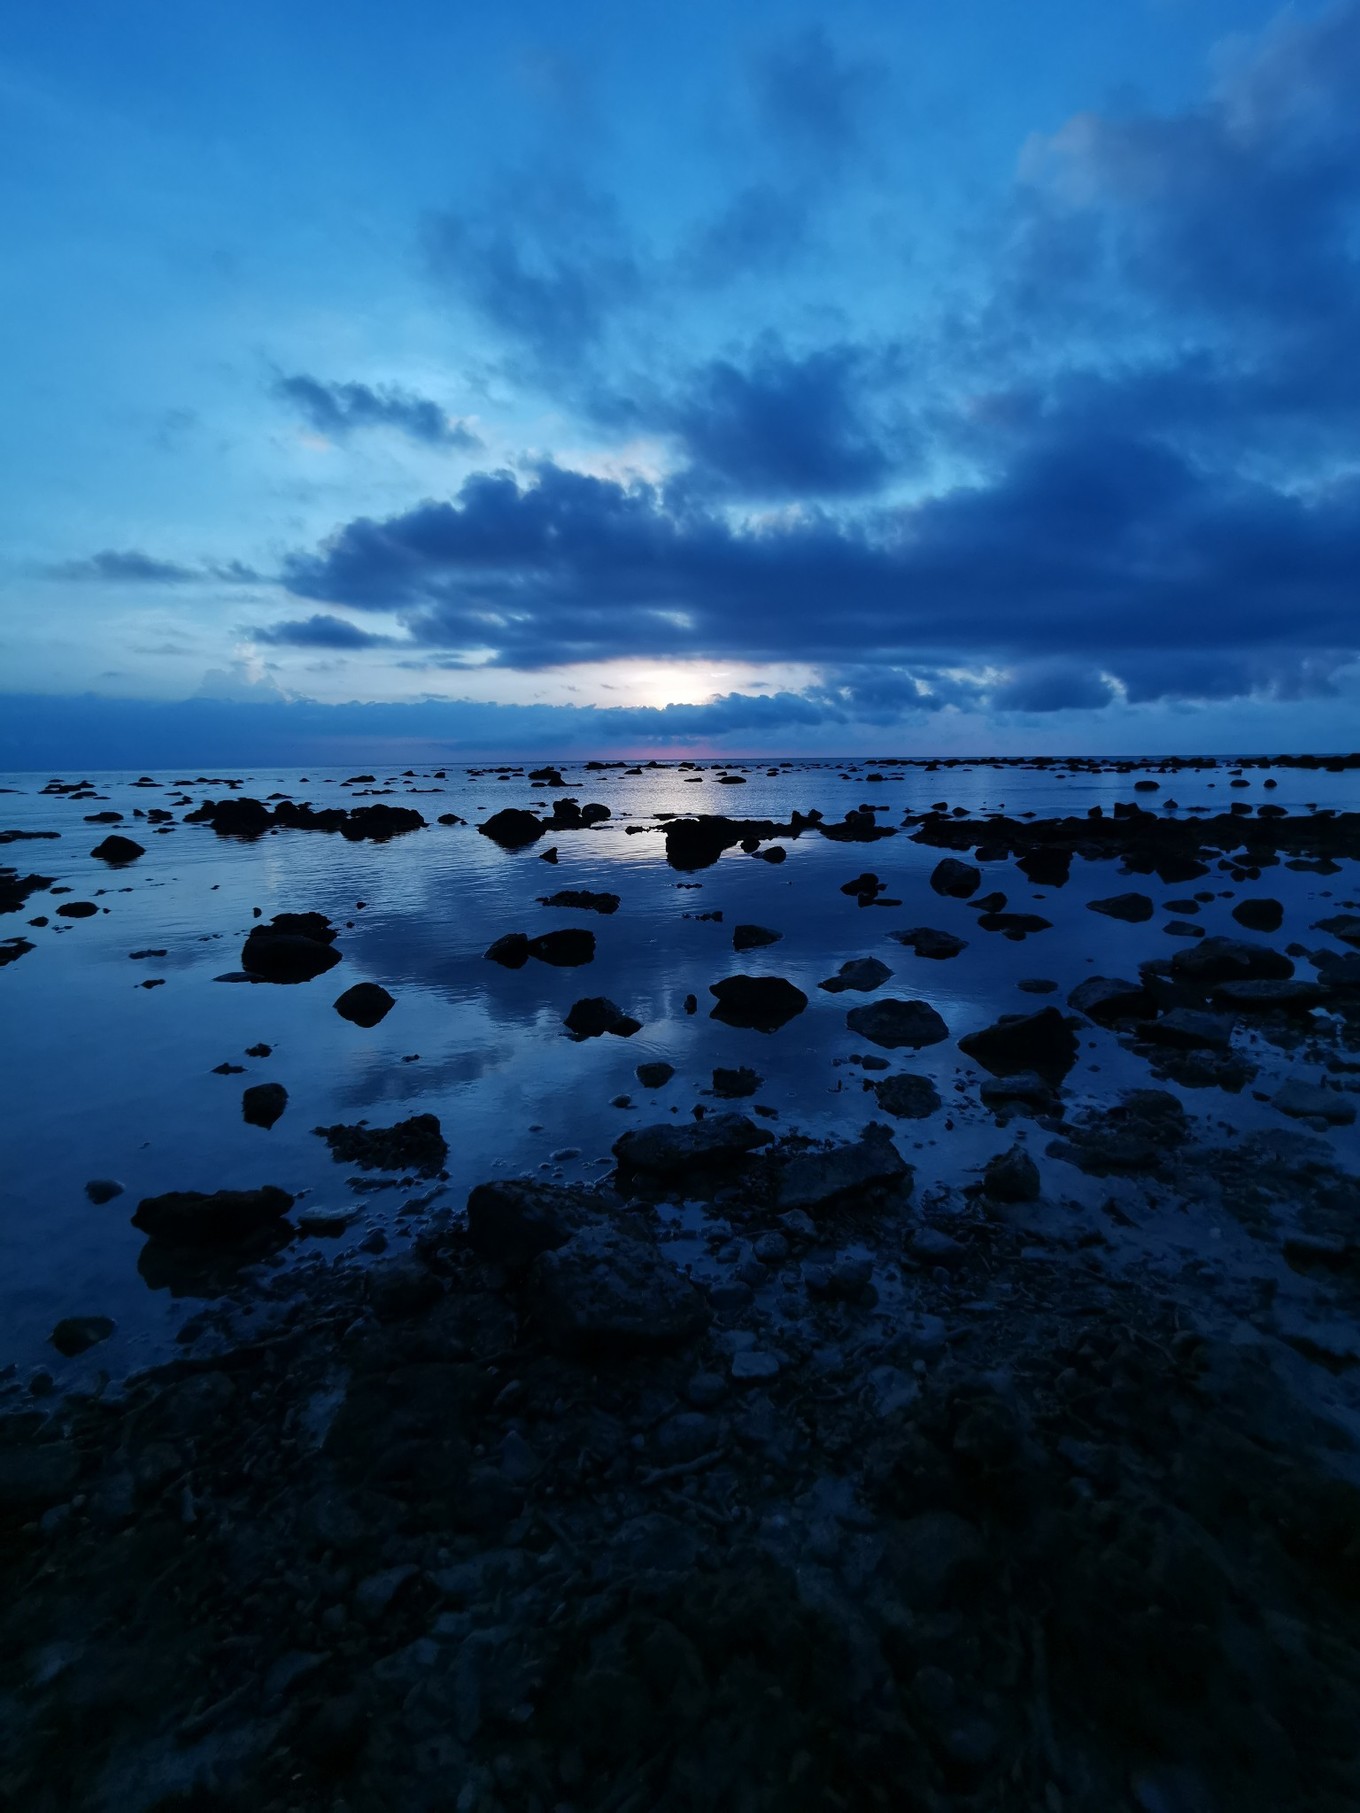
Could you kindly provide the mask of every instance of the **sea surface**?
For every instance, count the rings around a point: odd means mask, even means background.
[[[932,1076],[945,1104],[930,1120],[893,1122],[898,1148],[917,1169],[917,1192],[965,1179],[1016,1139],[977,1104],[979,1073],[954,1042],[998,1016],[1044,1004],[1016,987],[1022,978],[1051,977],[1058,1002],[1086,975],[1132,976],[1140,959],[1178,948],[1162,929],[1172,910],[1132,926],[1086,911],[1087,901],[1136,888],[1161,902],[1212,888],[1198,918],[1206,931],[1240,935],[1229,908],[1247,894],[1280,898],[1286,919],[1269,944],[1322,943],[1311,923],[1360,895],[1356,864],[1331,877],[1272,867],[1253,885],[1218,876],[1172,887],[1079,858],[1064,888],[1036,888],[1008,861],[984,864],[983,887],[1054,922],[1020,943],[980,931],[966,902],[939,898],[927,882],[942,853],[900,834],[871,844],[836,843],[806,832],[777,866],[730,849],[713,867],[685,874],[668,866],[658,814],[703,812],[778,819],[817,808],[831,821],[871,804],[885,825],[943,801],[972,813],[1074,814],[1128,800],[1226,811],[1231,801],[1356,809],[1360,775],[1279,768],[1246,768],[1237,790],[1224,759],[1213,769],[883,765],[831,762],[704,764],[593,772],[564,763],[565,789],[532,785],[524,769],[375,774],[375,782],[343,787],[349,769],[237,772],[238,794],[353,806],[379,799],[420,809],[429,826],[381,845],[286,829],[246,843],[179,820],[162,832],[133,815],[185,793],[198,802],[227,796],[226,778],[158,774],[159,792],[120,772],[88,775],[98,798],[42,794],[48,775],[0,775],[0,830],[57,831],[57,840],[9,843],[3,861],[53,878],[68,894],[37,893],[0,923],[0,939],[26,935],[36,947],[0,971],[0,1366],[47,1367],[61,1386],[106,1371],[116,1378],[167,1354],[203,1299],[157,1262],[129,1218],[140,1198],[160,1192],[283,1185],[311,1209],[357,1205],[359,1215],[337,1240],[297,1239],[268,1266],[284,1268],[388,1238],[397,1249],[411,1191],[333,1162],[316,1126],[435,1113],[449,1143],[447,1202],[488,1176],[531,1173],[576,1182],[608,1173],[611,1143],[626,1129],[722,1106],[710,1090],[713,1067],[749,1065],[765,1079],[752,1101],[776,1110],[775,1131],[851,1137],[878,1114],[853,1055],[873,1050],[846,1029],[846,1010],[882,995],[927,999],[949,1024],[948,1042],[889,1055],[893,1068]],[[342,964],[300,986],[229,984],[257,912],[320,911],[338,925]],[[1244,1091],[1176,1090],[1216,1130],[1287,1124],[1267,1099],[1289,1073],[1316,1078],[1318,1064],[1241,1032],[1262,1072]],[[711,1020],[709,984],[741,972],[787,976],[810,996],[807,1011],[771,1035]],[[608,805],[610,821],[508,853],[475,828],[506,805],[546,810],[561,796]],[[1158,1081],[1111,1033],[1090,1025],[1065,1092],[1069,1109]],[[483,953],[504,932],[587,926],[598,940],[595,961],[581,968],[502,968]],[[572,1002],[602,994],[643,1023],[635,1037],[572,1041],[561,1023]],[[62,1361],[47,1342],[59,1317],[108,1314],[117,1333],[78,1361]],[[397,1004],[379,1026],[364,1031],[333,1011],[341,991],[364,979],[383,984]],[[958,932],[969,947],[950,962],[922,961],[887,935],[920,924]],[[895,972],[872,996],[819,989],[846,959],[873,955]],[[260,1081],[286,1085],[288,1108],[270,1131],[243,1122],[242,1088]],[[542,906],[537,898],[563,888],[612,890],[623,902],[614,916]],[[89,854],[110,828],[138,838],[148,853],[129,868],[110,869]],[[901,906],[862,908],[840,886],[870,869]],[[736,956],[732,929],[747,921],[779,931],[780,942]],[[1055,1162],[1047,1186],[1076,1196],[1100,1185]],[[642,1088],[635,1067],[664,1058],[677,1072],[662,1090]],[[125,1193],[97,1207],[84,1189],[92,1178],[117,1179]],[[1355,1127],[1326,1136],[1347,1164],[1360,1160]],[[95,902],[93,918],[57,918],[61,900]],[[1132,792],[1144,773],[1160,780],[1160,795]],[[123,813],[120,826],[86,823],[104,810]],[[701,1270],[706,1248],[695,1228],[691,1259]],[[684,1258],[685,1205],[672,1211]],[[1048,1136],[1029,1127],[1038,1157]]]

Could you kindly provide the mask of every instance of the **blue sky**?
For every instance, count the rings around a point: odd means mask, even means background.
[[[1,762],[47,759],[54,726],[86,723],[85,761],[125,744],[131,701],[156,702],[186,761],[231,723],[244,751],[369,736],[478,750],[1166,750],[1345,747],[1355,742],[1360,640],[1360,3],[1277,10],[1208,0],[840,7],[826,15],[767,4],[446,6],[126,4],[19,16],[0,45],[0,296],[10,352],[0,559]]]

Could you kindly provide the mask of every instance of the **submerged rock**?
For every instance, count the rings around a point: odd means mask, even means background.
[[[847,1028],[883,1048],[894,1049],[905,1047],[918,1048],[940,1042],[948,1037],[948,1027],[937,1011],[924,1000],[883,999],[849,1010],[846,1019]]]
[[[1357,1109],[1354,1100],[1322,1085],[1309,1083],[1299,1078],[1288,1079],[1272,1099],[1272,1103],[1280,1112],[1295,1118],[1322,1120],[1332,1125],[1351,1125],[1357,1118]]]
[[[1266,897],[1241,900],[1232,909],[1232,918],[1246,929],[1263,932],[1272,932],[1279,929],[1283,921],[1283,906],[1278,900]]]
[[[821,982],[818,986],[827,992],[838,993],[848,991],[867,992],[880,986],[893,975],[892,970],[879,959],[868,957],[849,960],[842,964],[836,975]]]
[[[784,978],[738,974],[709,986],[717,1003],[710,1017],[730,1025],[768,1032],[775,1032],[807,1007],[808,998],[802,991]]]
[[[675,1073],[674,1066],[664,1061],[655,1061],[642,1064],[636,1067],[635,1074],[642,1085],[650,1089],[657,1089],[664,1086]]]
[[[712,1074],[713,1091],[720,1096],[733,1099],[748,1097],[755,1093],[764,1080],[759,1074],[749,1067],[744,1066],[737,1068],[715,1068]]]
[[[210,1193],[188,1191],[167,1193],[141,1200],[131,1222],[152,1239],[171,1246],[197,1248],[236,1244],[265,1228],[273,1227],[291,1208],[295,1199],[291,1194],[273,1185],[253,1190],[226,1190]]]
[[[620,906],[620,896],[611,892],[600,892],[578,889],[566,889],[545,897],[539,897],[538,903],[545,906],[597,911],[604,915],[613,915]]]
[[[105,1315],[66,1317],[57,1323],[49,1337],[50,1343],[65,1357],[75,1357],[107,1339],[115,1332],[116,1323]]]

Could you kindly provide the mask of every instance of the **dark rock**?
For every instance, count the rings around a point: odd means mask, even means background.
[[[32,1515],[69,1498],[76,1486],[80,1473],[79,1453],[73,1441],[61,1440],[34,1444],[0,1446],[0,1511],[21,1515]]]
[[[903,931],[894,932],[889,935],[898,942],[911,949],[920,957],[935,960],[944,960],[956,956],[966,948],[968,941],[948,932],[927,927],[918,927]]]
[[[1023,853],[1017,859],[1017,866],[1027,877],[1033,885],[1041,887],[1062,887],[1069,880],[1072,851],[1040,847]]]
[[[1305,1013],[1328,1003],[1332,991],[1326,983],[1295,979],[1268,978],[1218,983],[1212,990],[1213,1000],[1238,1012],[1266,1013],[1270,1012]]]
[[[119,834],[111,834],[91,850],[92,856],[111,865],[123,865],[136,860],[145,853],[145,847],[133,840]]]
[[[540,1254],[560,1247],[600,1214],[600,1203],[583,1193],[530,1179],[483,1182],[472,1190],[467,1200],[467,1230],[470,1247],[484,1259],[513,1271],[525,1270]]]
[[[1147,895],[1131,892],[1087,903],[1089,910],[1130,923],[1142,923],[1152,918],[1154,909],[1153,901]]]
[[[1281,926],[1283,919],[1283,906],[1278,900],[1266,897],[1241,900],[1232,909],[1232,918],[1246,929],[1267,933],[1276,931]]]
[[[371,1266],[366,1276],[366,1288],[369,1301],[378,1320],[382,1322],[403,1321],[422,1312],[440,1299],[443,1294],[438,1279],[416,1257],[401,1255]]]
[[[1052,979],[1044,978],[1026,978],[1018,981],[1016,985],[1019,990],[1029,994],[1044,995],[1056,992],[1059,984]]]
[[[848,991],[867,992],[882,985],[893,973],[889,967],[876,958],[869,957],[850,960],[842,964],[836,975],[821,982],[819,986],[828,992],[837,993]]]
[[[1068,1139],[1051,1144],[1049,1152],[1072,1163],[1088,1175],[1101,1176],[1153,1172],[1176,1164],[1178,1149],[1188,1137],[1189,1123],[1178,1098],[1163,1090],[1136,1090],[1125,1092],[1117,1104],[1106,1110],[1096,1110],[1070,1129]]]
[[[606,997],[585,997],[575,1002],[564,1019],[564,1025],[576,1039],[585,1039],[609,1034],[621,1037],[630,1037],[641,1029],[641,1022],[623,1012]]]
[[[1294,976],[1294,964],[1289,958],[1262,945],[1214,935],[1195,946],[1177,951],[1171,962],[1172,975],[1177,979],[1203,986],[1226,982],[1284,979]]]
[[[1041,1181],[1037,1166],[1031,1156],[1022,1147],[1015,1147],[990,1159],[984,1169],[983,1187],[988,1196],[999,1202],[1018,1203],[1037,1200],[1041,1192]]]
[[[906,1000],[888,998],[857,1007],[847,1012],[846,1025],[849,1030],[886,1049],[918,1048],[940,1042],[948,1037],[948,1027],[936,1010],[926,1002],[918,999]]]
[[[94,1179],[87,1182],[84,1187],[86,1196],[91,1203],[102,1206],[124,1192],[125,1186],[115,1180],[109,1179]]]
[[[243,1092],[242,1105],[243,1121],[268,1130],[276,1123],[286,1108],[288,1097],[285,1086],[275,1082],[268,1082],[249,1087]]]
[[[1099,1024],[1108,1026],[1122,1020],[1155,1018],[1157,1011],[1157,1003],[1145,985],[1108,977],[1094,976],[1085,979],[1072,990],[1068,997],[1068,1005]]]
[[[845,1198],[887,1185],[901,1184],[909,1181],[913,1173],[894,1147],[890,1129],[878,1123],[870,1123],[858,1140],[823,1152],[802,1153],[788,1159],[776,1175],[776,1203],[781,1212],[800,1210],[808,1213],[825,1208]]]
[[[741,952],[774,944],[782,939],[783,934],[762,926],[751,924],[741,924],[734,928],[732,941],[734,951]]]
[[[665,1085],[675,1073],[673,1066],[664,1061],[654,1061],[637,1066],[635,1073],[640,1083],[646,1088],[656,1089]]]
[[[707,1114],[702,1120],[686,1124],[661,1124],[624,1133],[614,1144],[612,1150],[621,1168],[666,1176],[678,1174],[702,1165],[731,1163],[771,1141],[773,1136],[741,1113]]]
[[[371,982],[361,982],[346,990],[334,1003],[335,1011],[344,1019],[363,1028],[370,1028],[380,1023],[395,1005],[395,998],[382,986]]]
[[[1311,1084],[1300,1078],[1289,1078],[1272,1099],[1272,1105],[1290,1117],[1321,1120],[1333,1125],[1351,1125],[1357,1118],[1355,1100],[1319,1084]]]
[[[1052,923],[1039,915],[1015,912],[993,911],[980,914],[977,922],[981,930],[1000,933],[1014,941],[1021,941],[1027,936],[1052,927]]]
[[[51,1344],[65,1357],[74,1357],[109,1338],[115,1332],[116,1324],[108,1317],[95,1315],[64,1318],[56,1324],[49,1338]]]
[[[610,1226],[594,1225],[584,1228],[563,1245],[540,1255],[529,1271],[525,1301],[534,1323],[551,1346],[563,1354],[604,1359],[666,1351],[683,1345],[704,1330],[709,1313],[703,1297],[652,1244]]]
[[[1018,1071],[1007,1076],[984,1079],[980,1086],[979,1097],[984,1106],[994,1112],[1003,1112],[1019,1105],[1035,1113],[1050,1112],[1057,1104],[1057,1095],[1052,1085],[1035,1071]]]
[[[729,1025],[769,1032],[776,1031],[806,1008],[808,997],[785,978],[738,974],[711,985],[709,991],[718,1002],[710,1016]]]
[[[923,1075],[904,1073],[883,1078],[874,1083],[873,1090],[881,1110],[897,1118],[919,1119],[931,1115],[941,1107],[941,1099],[933,1080]]]
[[[56,912],[60,916],[72,919],[82,919],[95,916],[99,910],[96,903],[81,901],[64,902],[56,908]]]
[[[523,848],[540,838],[548,828],[548,823],[527,810],[512,808],[504,808],[478,827],[479,832],[506,849]]]
[[[596,945],[594,933],[585,928],[563,928],[543,933],[529,940],[528,954],[538,960],[555,967],[577,967],[593,961]]]
[[[1322,930],[1349,944],[1360,946],[1360,914],[1342,913],[1327,917],[1315,923],[1314,929]]]
[[[713,1091],[721,1097],[736,1099],[752,1096],[765,1080],[751,1068],[743,1066],[738,1068],[715,1068],[712,1074]]]
[[[263,980],[278,983],[300,983],[324,973],[341,961],[341,953],[333,947],[338,933],[320,913],[283,913],[275,915],[270,924],[253,926],[243,946],[242,967],[246,972]]]
[[[1060,1082],[1077,1060],[1077,1040],[1070,1025],[1058,1008],[1050,1006],[1029,1015],[1005,1015],[989,1027],[959,1039],[959,1048],[995,1075],[1005,1076],[1030,1070],[1053,1082]]]
[[[36,948],[33,943],[21,936],[0,941],[0,968],[8,965]]]
[[[354,1164],[360,1169],[409,1172],[428,1177],[438,1175],[449,1153],[438,1118],[426,1112],[385,1128],[371,1128],[365,1123],[337,1124],[312,1130],[325,1140],[335,1161]]]
[[[539,897],[539,903],[546,906],[596,911],[604,915],[612,915],[619,909],[620,897],[615,893],[575,889],[566,889],[545,897]]]
[[[953,898],[967,898],[975,892],[981,881],[981,871],[976,867],[951,857],[945,857],[939,862],[930,877],[930,886],[936,893]]]
[[[173,1247],[207,1247],[235,1244],[260,1231],[274,1226],[293,1205],[294,1196],[273,1185],[254,1190],[225,1190],[212,1193],[172,1192],[141,1200],[131,1222],[151,1238]]]
[[[529,940],[526,934],[518,931],[501,935],[484,953],[485,958],[496,962],[507,968],[518,969],[523,967],[529,956]]]
[[[1205,1049],[1227,1051],[1231,1046],[1232,1023],[1229,1018],[1188,1008],[1175,1008],[1151,1024],[1140,1029],[1139,1038],[1179,1050]]]

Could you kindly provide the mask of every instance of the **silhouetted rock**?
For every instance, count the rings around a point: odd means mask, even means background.
[[[927,927],[918,927],[889,934],[896,941],[911,949],[920,957],[935,960],[945,960],[957,955],[967,947],[967,941],[951,933]]]
[[[335,1011],[348,1021],[363,1028],[370,1028],[380,1023],[395,1005],[395,998],[382,986],[372,982],[360,982],[344,992],[334,1003]]]
[[[1222,936],[1214,936],[1205,939],[1195,946],[1177,951],[1171,961],[1172,974],[1178,979],[1206,987],[1221,982],[1290,978],[1294,972],[1294,963],[1287,957],[1266,946]]]
[[[564,1024],[572,1035],[580,1040],[609,1034],[628,1038],[641,1029],[641,1022],[623,1012],[611,1001],[604,997],[586,997],[575,1002],[564,1019]]]
[[[847,991],[866,992],[878,987],[892,976],[892,970],[880,960],[869,957],[849,960],[841,965],[836,975],[819,983],[819,987],[828,992],[839,993]]]
[[[657,1061],[640,1064],[636,1069],[635,1073],[640,1083],[646,1088],[655,1089],[662,1087],[675,1074],[674,1067],[665,1061]]]
[[[756,977],[740,974],[711,985],[709,991],[718,1001],[710,1017],[730,1025],[769,1032],[777,1030],[807,1007],[807,996],[793,984],[780,977]]]
[[[1279,929],[1283,920],[1283,906],[1278,900],[1267,897],[1241,900],[1232,909],[1232,917],[1246,929],[1268,933]]]
[[[757,1126],[748,1116],[738,1113],[707,1114],[701,1121],[677,1124],[664,1123],[626,1133],[615,1142],[612,1150],[622,1169],[666,1176],[679,1174],[700,1165],[731,1163],[773,1140],[770,1132]]]
[[[783,934],[765,927],[753,924],[741,924],[734,928],[732,942],[734,951],[739,953],[752,949],[774,944],[782,939]]]
[[[312,1131],[325,1140],[335,1161],[353,1164],[359,1168],[414,1173],[424,1176],[436,1176],[447,1160],[448,1150],[438,1118],[430,1113],[424,1113],[384,1128],[371,1128],[364,1122],[317,1127]]]
[[[112,865],[123,865],[133,861],[145,854],[145,847],[134,840],[118,834],[111,834],[92,849],[91,856]]]
[[[1152,918],[1154,909],[1153,901],[1145,894],[1131,892],[1087,903],[1089,910],[1129,923],[1142,923]]]
[[[721,1097],[736,1099],[752,1096],[761,1085],[764,1079],[750,1067],[715,1068],[712,1074],[712,1084],[714,1092]]]
[[[923,1000],[883,999],[851,1009],[845,1018],[848,1029],[887,1049],[906,1047],[918,1048],[940,1042],[948,1037],[948,1027],[937,1011]]]
[[[341,962],[341,953],[333,947],[337,932],[323,915],[316,913],[281,913],[267,925],[256,925],[250,932],[243,947],[242,966],[246,972],[263,980],[281,983],[295,983],[313,979]]]
[[[507,850],[525,847],[542,836],[548,828],[547,823],[525,809],[506,808],[497,812],[477,828],[479,832]]]
[[[92,1179],[85,1184],[84,1191],[89,1201],[96,1205],[103,1205],[124,1193],[125,1186],[114,1179]]]
[[[1076,1062],[1077,1040],[1071,1027],[1057,1007],[1050,1006],[1031,1014],[1003,1016],[990,1026],[958,1040],[960,1049],[996,1075],[1009,1075],[1032,1070],[1049,1081],[1060,1081]]]
[[[1015,1147],[1002,1154],[996,1155],[988,1161],[983,1174],[983,1187],[986,1193],[995,1200],[1007,1203],[1018,1203],[1037,1200],[1041,1190],[1040,1176],[1035,1162],[1023,1148]]]
[[[911,1180],[912,1171],[893,1146],[891,1131],[880,1123],[869,1123],[858,1140],[821,1152],[801,1153],[789,1158],[777,1172],[775,1191],[777,1206],[784,1212],[799,1210],[809,1213],[824,1210],[848,1197],[857,1197],[870,1190]]]
[[[953,898],[967,898],[975,892],[981,881],[981,871],[972,865],[951,857],[946,857],[939,862],[930,877],[930,885],[936,893]]]
[[[293,1205],[294,1196],[273,1185],[254,1190],[226,1190],[213,1193],[171,1192],[141,1200],[131,1222],[151,1238],[169,1246],[200,1248],[235,1244],[279,1221]]]
[[[1122,1020],[1154,1018],[1158,1005],[1145,985],[1108,977],[1094,976],[1086,979],[1075,987],[1068,996],[1068,1005],[1100,1024],[1109,1025]]]
[[[276,1123],[286,1108],[288,1097],[284,1086],[276,1082],[269,1082],[250,1086],[243,1092],[242,1105],[243,1119],[249,1124],[268,1129]]]
[[[75,1357],[107,1339],[115,1332],[116,1323],[105,1315],[65,1317],[58,1322],[49,1336],[50,1343],[65,1357]]]
[[[881,1078],[873,1084],[873,1091],[881,1109],[896,1118],[920,1119],[931,1115],[941,1107],[941,1098],[933,1081],[927,1076],[910,1073],[904,1073]]]
[[[566,889],[545,897],[539,897],[539,905],[595,911],[610,916],[618,910],[621,898],[615,893],[573,889]]]

